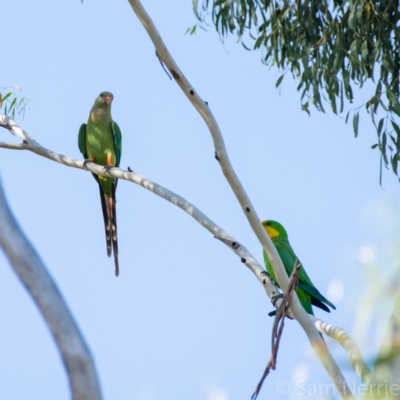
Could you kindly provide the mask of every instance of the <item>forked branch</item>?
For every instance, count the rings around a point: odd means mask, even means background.
[[[215,149],[216,158],[219,162],[223,173],[237,198],[254,232],[268,256],[280,286],[286,294],[288,290],[289,279],[277,251],[261,225],[258,215],[234,170],[230,162],[219,126],[213,114],[208,106],[200,97],[198,93],[186,78],[169,52],[152,20],[139,0],[128,0],[133,10],[143,25],[156,48],[157,56],[166,66],[175,80],[189,100],[203,118],[211,134]],[[353,398],[351,392],[343,375],[327,348],[318,331],[298,300],[296,293],[294,293],[291,305],[291,311],[303,328],[309,338],[310,342],[330,376],[342,398]]]
[[[238,255],[243,263],[253,272],[264,288],[268,296],[272,299],[280,293],[265,271],[244,245],[241,244],[211,220],[195,206],[179,195],[132,171],[128,167],[128,171],[118,168],[113,168],[106,172],[104,171],[104,167],[93,163],[88,163],[85,168],[98,175],[112,176],[116,178],[130,181],[139,185],[177,206],[187,213],[210,232],[218,239]],[[39,155],[67,166],[84,169],[84,161],[76,159],[57,153],[42,146],[27,133],[22,129],[10,118],[6,116],[0,115],[0,127],[7,129],[20,138],[24,142],[17,144],[0,142],[0,148],[31,151]],[[315,325],[324,333],[329,335],[328,331],[321,330],[320,326],[329,326],[322,321],[318,320],[322,325]],[[282,298],[273,303],[278,308],[282,303]],[[288,316],[294,317],[290,310],[287,310]],[[360,365],[364,363],[360,356]],[[328,325],[334,329],[340,329],[330,325]]]
[[[94,163],[88,163],[84,168],[84,161],[76,159],[57,153],[46,148],[41,145],[22,129],[10,118],[6,116],[0,115],[0,126],[9,130],[21,139],[23,143],[17,144],[0,142],[0,148],[31,151],[39,155],[62,164],[75,168],[86,169],[98,175],[111,176],[116,178],[133,182],[141,186],[177,206],[187,213],[206,229],[228,246],[255,275],[263,286],[268,296],[272,298],[279,294],[279,291],[261,266],[245,246],[241,244],[209,218],[194,205],[179,195],[129,169],[127,170],[115,167],[105,171],[103,166],[98,165]],[[275,305],[279,306],[280,302]]]

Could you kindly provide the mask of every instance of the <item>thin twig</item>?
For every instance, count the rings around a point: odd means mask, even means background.
[[[276,369],[276,363],[280,341],[281,339],[284,326],[284,320],[290,310],[290,304],[298,284],[298,275],[300,270],[301,264],[296,261],[296,264],[292,272],[289,282],[288,291],[284,294],[282,303],[281,303],[276,312],[272,332],[271,339],[271,343],[272,353],[266,368],[261,379],[256,388],[251,398],[252,400],[256,400],[261,390],[263,384],[271,369],[274,370]]]
[[[158,58],[161,65],[163,69],[169,78],[171,81],[172,79],[172,78],[170,74],[168,72],[162,60],[159,56],[157,52],[157,51],[155,52],[157,57]]]

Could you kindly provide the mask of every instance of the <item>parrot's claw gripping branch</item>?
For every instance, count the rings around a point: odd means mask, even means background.
[[[83,168],[86,169],[87,169],[87,165],[93,162],[89,159],[85,159],[83,164]]]
[[[109,174],[111,169],[115,167],[112,165],[108,165],[103,167],[104,172],[105,172]]]
[[[271,300],[271,302],[275,308],[276,304],[276,303],[278,299],[282,299],[284,298],[284,294],[282,293],[281,293],[277,294],[278,295],[272,297]]]

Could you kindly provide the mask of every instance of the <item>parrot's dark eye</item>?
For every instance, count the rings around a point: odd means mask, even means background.
[[[101,92],[100,97],[104,97],[104,93],[102,93]]]
[[[271,224],[269,221],[265,224],[268,226],[272,225]]]

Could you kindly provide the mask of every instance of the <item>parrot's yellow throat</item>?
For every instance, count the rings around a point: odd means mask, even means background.
[[[271,239],[275,237],[279,236],[279,233],[276,229],[269,226],[266,226],[264,227],[267,233]]]

